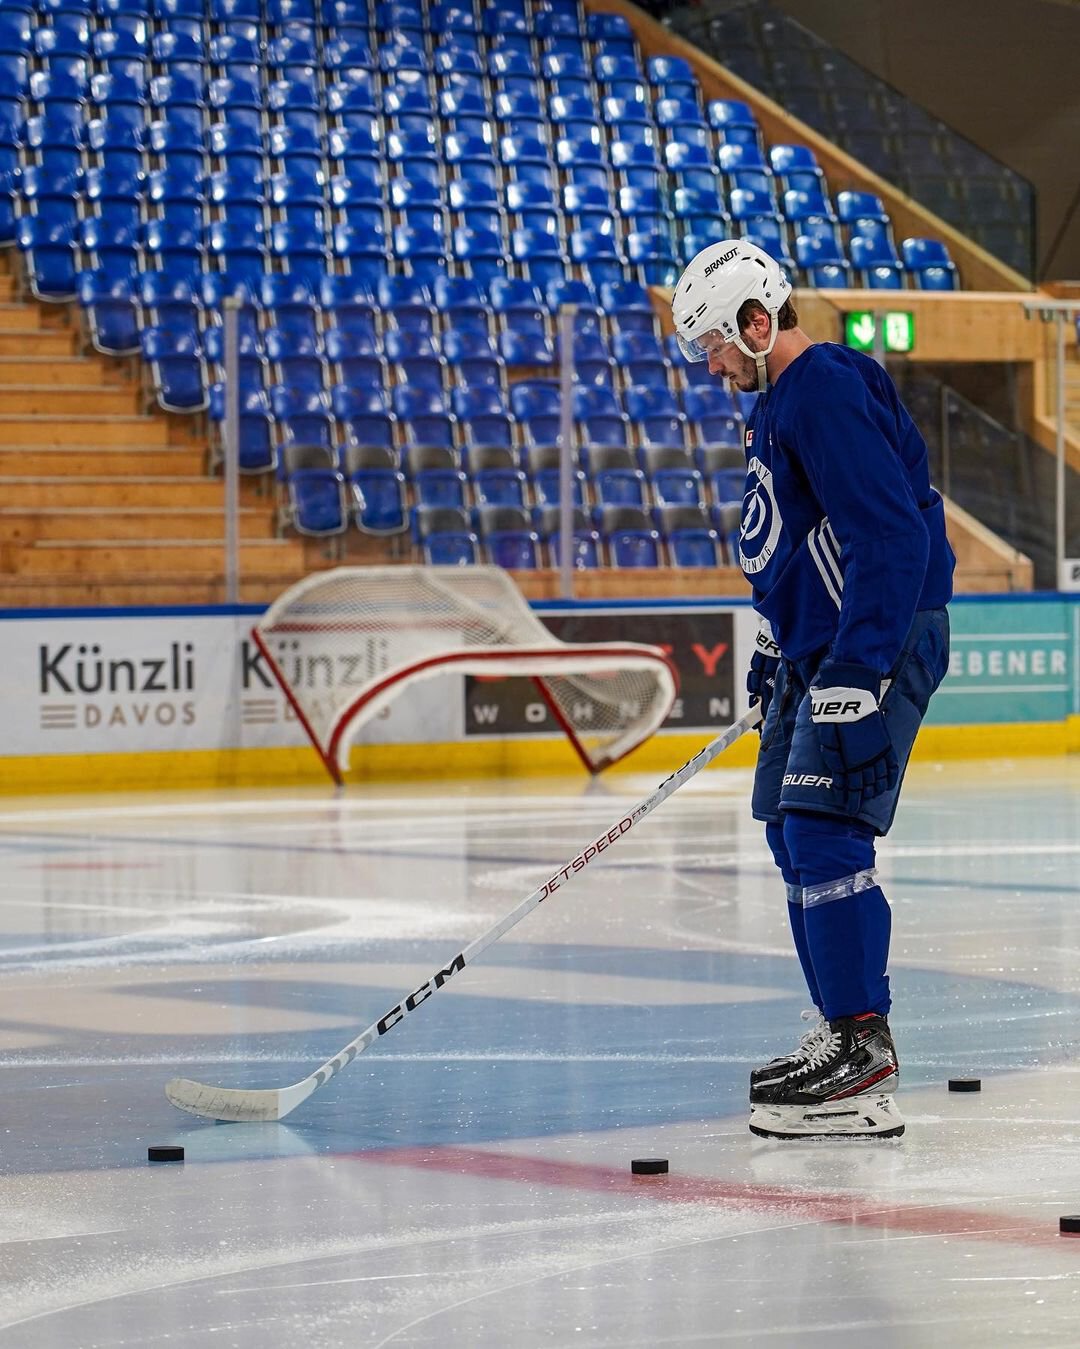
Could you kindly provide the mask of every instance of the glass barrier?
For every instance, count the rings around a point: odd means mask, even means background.
[[[928,443],[932,478],[939,489],[1005,541],[1032,559],[1037,589],[1055,589],[1055,457],[1021,431],[998,422],[944,382],[913,364],[889,363],[889,369],[908,408]],[[1080,475],[1068,468],[1066,478],[1066,555],[1080,557]]]

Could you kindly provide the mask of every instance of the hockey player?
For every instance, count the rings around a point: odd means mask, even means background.
[[[906,763],[930,698],[947,670],[953,555],[946,537],[942,500],[929,481],[926,446],[885,371],[870,358],[832,343],[813,343],[799,327],[789,282],[774,259],[744,240],[730,240],[706,247],[689,262],[673,294],[673,317],[683,353],[742,391],[760,394],[745,430],[747,476],[740,531],[740,558],[761,623],[746,686],[764,713],[751,807],[786,883],[793,941],[816,1011],[803,1014],[814,1022],[794,1051],[751,1072],[751,1131],[764,1137],[899,1136],[905,1127],[893,1097],[899,1066],[888,1023],[890,908],[875,878],[875,840],[891,827]]]

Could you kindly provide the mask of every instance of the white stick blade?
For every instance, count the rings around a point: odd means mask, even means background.
[[[282,1092],[277,1089],[258,1090],[228,1089],[210,1086],[187,1079],[177,1078],[167,1083],[165,1093],[169,1101],[179,1109],[202,1118],[233,1122],[273,1121],[282,1118],[281,1101]]]

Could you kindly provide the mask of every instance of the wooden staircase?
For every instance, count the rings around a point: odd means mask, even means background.
[[[84,353],[75,306],[53,306],[17,300],[10,254],[0,262],[0,352],[0,607],[120,604],[210,603],[224,600],[223,481],[208,476],[205,419],[170,415],[145,405],[138,362]],[[245,601],[268,600],[324,560],[309,540],[275,538],[273,497],[251,479],[241,482],[240,563]]]

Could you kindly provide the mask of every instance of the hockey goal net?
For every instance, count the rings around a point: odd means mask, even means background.
[[[274,602],[253,628],[254,640],[332,777],[339,784],[348,768],[350,746],[358,731],[413,683],[446,674],[530,677],[588,769],[595,774],[631,752],[658,729],[673,706],[678,686],[673,667],[661,648],[635,643],[570,644],[557,639],[532,612],[508,574],[497,567],[442,568],[429,566],[346,567],[314,574],[297,583]]]

